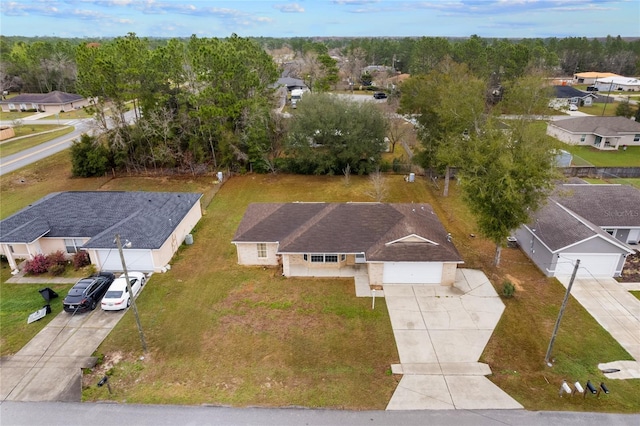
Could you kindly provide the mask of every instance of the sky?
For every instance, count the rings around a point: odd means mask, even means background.
[[[194,34],[200,37],[227,37],[234,33],[242,37],[407,37],[424,36],[467,37],[474,34],[489,38],[601,37],[606,36],[640,37],[640,0],[426,0],[422,1],[402,0],[319,0],[275,1],[147,0],[0,0],[0,34],[7,36],[104,37],[124,36],[131,31],[142,37],[188,37]]]

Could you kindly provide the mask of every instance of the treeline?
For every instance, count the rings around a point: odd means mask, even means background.
[[[506,39],[482,38],[475,35],[465,39],[450,39],[441,37],[403,38],[250,38],[253,42],[270,52],[288,49],[296,55],[302,56],[321,45],[331,55],[360,60],[367,65],[385,65],[410,74],[427,74],[446,57],[452,57],[456,62],[469,64],[472,72],[481,77],[493,76],[498,79],[510,79],[522,76],[529,66],[546,70],[550,76],[571,76],[574,72],[589,71],[613,72],[621,75],[634,76],[640,74],[640,39],[632,40],[609,36],[604,39],[580,37],[512,40]],[[40,37],[34,38],[0,36],[0,83],[2,90],[26,92],[47,92],[53,90],[74,92],[77,73],[77,49],[80,45],[109,43],[113,39],[99,38],[93,39]],[[171,40],[162,38],[145,39],[149,49],[165,47]],[[178,39],[187,43],[188,38]]]

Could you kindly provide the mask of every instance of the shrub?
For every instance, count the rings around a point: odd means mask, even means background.
[[[515,286],[509,281],[504,280],[502,290],[502,295],[506,298],[510,298],[514,296],[515,290]]]
[[[46,256],[42,254],[37,254],[33,259],[25,261],[24,270],[27,274],[39,275],[47,272],[49,267],[49,262]]]
[[[57,265],[63,265],[63,266],[67,264],[67,261],[65,253],[59,250],[55,252],[48,255],[47,254],[47,259],[49,262],[50,266]]]
[[[63,264],[54,264],[50,266],[49,265],[48,271],[51,275],[58,276],[63,274],[66,268],[67,267]]]
[[[90,258],[87,252],[85,251],[78,251],[73,255],[72,262],[74,269],[77,270],[90,264]]]

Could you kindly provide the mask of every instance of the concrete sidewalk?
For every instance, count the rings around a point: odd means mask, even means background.
[[[458,269],[454,287],[431,285],[385,285],[384,292],[401,363],[392,366],[392,372],[403,376],[388,405],[386,410],[465,409],[523,409],[521,405],[485,377],[492,373],[488,365],[477,362],[504,310],[504,305],[486,276],[479,270]]]
[[[614,339],[633,357],[636,361],[615,361],[597,365],[601,370],[612,369],[619,369],[619,372],[605,374],[608,378],[619,379],[640,378],[640,327],[640,300],[629,293],[628,288],[634,286],[618,283],[614,278],[576,278],[572,288],[571,294]],[[570,281],[569,276],[557,278],[567,288]]]

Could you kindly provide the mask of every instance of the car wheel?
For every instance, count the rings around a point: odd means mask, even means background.
[[[92,301],[91,304],[91,310],[94,310],[95,309],[97,305],[96,301]]]
[[[131,303],[131,299],[129,298],[127,301],[127,306],[126,304],[127,308],[129,307]]]

